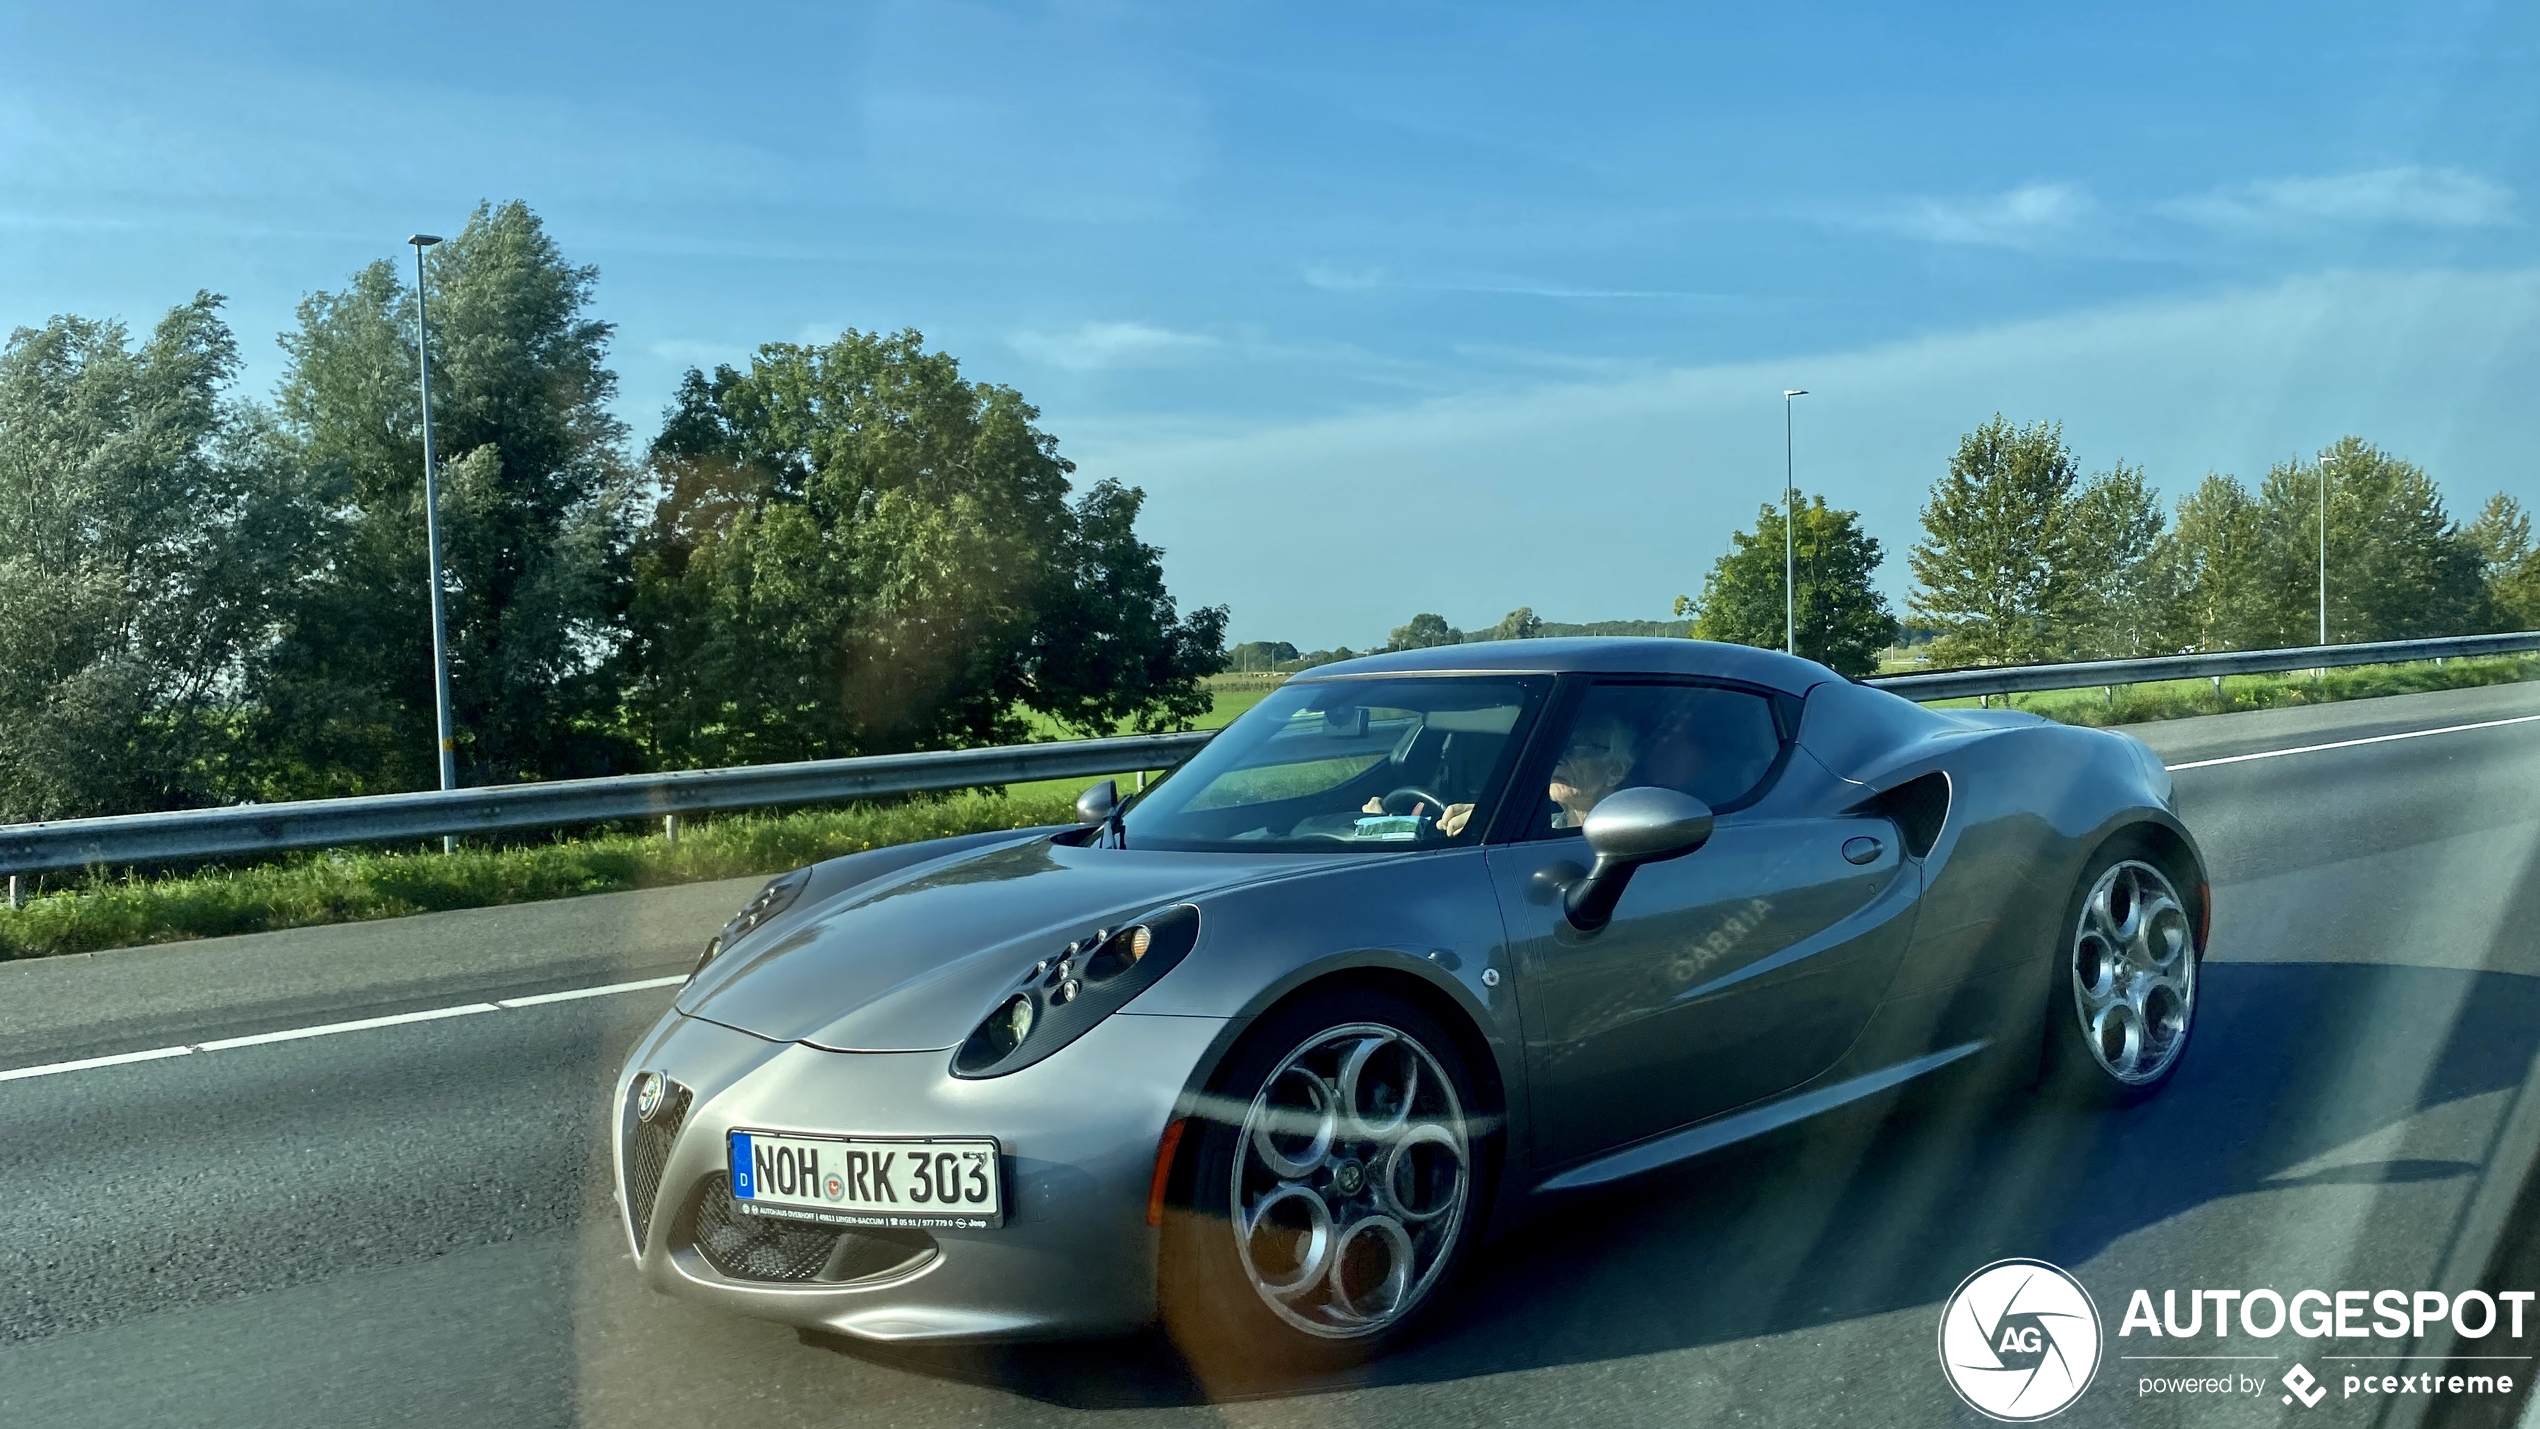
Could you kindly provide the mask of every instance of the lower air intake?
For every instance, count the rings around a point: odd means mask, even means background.
[[[889,1278],[915,1270],[935,1256],[934,1238],[919,1230],[887,1228],[839,1228],[750,1214],[730,1193],[729,1177],[718,1175],[706,1180],[694,1214],[693,1240],[699,1252],[714,1269],[730,1279],[771,1283],[850,1282]]]

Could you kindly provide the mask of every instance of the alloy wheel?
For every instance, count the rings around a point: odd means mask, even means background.
[[[1373,1022],[1326,1029],[1298,1046],[1276,1065],[1247,1110],[1234,1152],[1231,1217],[1238,1258],[1263,1302],[1290,1325],[1322,1339],[1350,1339],[1376,1334],[1409,1314],[1435,1282],[1458,1238],[1472,1191],[1471,1150],[1456,1086],[1431,1051],[1404,1031]]]
[[[2121,1084],[2137,1086],[2155,1082],[2167,1072],[2185,1046],[2195,1004],[2197,971],[2191,926],[2185,906],[2166,874],[2150,863],[2125,859],[2104,870],[2085,897],[2071,946],[2070,971],[2083,1041],[2100,1070]]]

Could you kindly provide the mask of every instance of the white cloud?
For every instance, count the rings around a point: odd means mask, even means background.
[[[2524,398],[2540,380],[2540,269],[2498,273],[2326,273],[2265,288],[2106,308],[1845,351],[1510,387],[1307,422],[1194,431],[1191,424],[1069,423],[1068,449],[1086,481],[1116,476],[1150,491],[1145,528],[1165,550],[1174,591],[1186,604],[1232,604],[1235,637],[1361,645],[1420,609],[1471,627],[1521,603],[1560,620],[1663,616],[1782,482],[1782,388],[1812,388],[1796,412],[1799,484],[1859,511],[1887,551],[1882,586],[1901,597],[1921,500],[1960,436],[2000,410],[2015,420],[2059,419],[2088,467],[2140,462],[2173,499],[2212,468],[2256,478],[2272,463],[2355,432],[2427,465],[2463,512],[2499,487],[2540,505],[2540,410]]]
[[[1927,197],[1906,202],[1870,219],[1868,224],[1935,243],[2014,247],[2027,247],[2071,231],[2096,209],[2089,192],[2074,183],[2029,183],[1997,195],[1955,199]]]
[[[2513,191],[2488,179],[2453,168],[2412,165],[2337,175],[2269,179],[2170,201],[2158,207],[2167,216],[2216,228],[2243,230],[2314,228],[2325,224],[2472,227],[2511,223]]]
[[[1327,291],[1340,292],[1360,292],[1373,290],[1385,286],[1387,275],[1383,268],[1346,269],[1317,264],[1303,269],[1302,278],[1310,286]]]
[[[1030,331],[1016,332],[1007,339],[1011,348],[1030,361],[1071,371],[1083,371],[1164,365],[1216,344],[1216,339],[1203,335],[1177,332],[1137,322],[1087,323],[1071,332],[1048,334]]]

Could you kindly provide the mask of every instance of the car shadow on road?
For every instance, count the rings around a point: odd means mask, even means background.
[[[1204,1385],[1159,1335],[1073,1344],[922,1350],[812,1341],[869,1361],[1079,1408],[1159,1407],[1375,1385],[1432,1382],[1746,1340],[1940,1301],[1974,1267],[2017,1254],[2078,1266],[2118,1239],[2220,1198],[2293,1187],[2399,1183],[2475,1177],[2477,1164],[2433,1158],[2308,1164],[2426,1108],[2521,1085],[2540,1046],[2540,977],[2346,963],[2219,963],[2206,966],[2196,1040],[2170,1086],[2146,1103],[2093,1113],[2067,1110],[2024,1088],[1990,1093],[1972,1078],[1932,1086],[1880,1110],[1827,1119],[1609,1193],[1576,1199],[1485,1249],[1418,1343],[1350,1374],[1276,1385]]]

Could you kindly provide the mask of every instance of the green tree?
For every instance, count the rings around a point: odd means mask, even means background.
[[[2524,631],[2540,629],[2540,548],[2534,547],[2531,517],[2517,500],[2503,493],[2493,494],[2465,534],[2479,551],[2487,574],[2489,597],[2499,629]]]
[[[1303,658],[1294,645],[1284,641],[1252,641],[1232,646],[1227,655],[1229,668],[1249,672],[1272,672],[1283,662],[1294,662]]]
[[[477,209],[462,232],[428,258],[436,449],[442,458],[441,510],[456,739],[465,783],[597,773],[624,765],[628,752],[613,734],[631,473],[623,455],[624,427],[607,409],[617,381],[605,362],[611,326],[588,316],[597,270],[569,263],[537,217],[517,202]],[[426,788],[436,781],[414,293],[385,260],[359,271],[344,291],[312,294],[282,344],[289,358],[278,406],[299,456],[336,502],[318,576],[302,586],[259,684],[266,787],[273,794]]]
[[[1896,638],[1897,625],[1884,598],[1871,584],[1882,558],[1881,544],[1862,529],[1858,512],[1829,508],[1821,494],[1800,503],[1790,545],[1796,572],[1796,652],[1850,676],[1875,673],[1880,652]],[[1778,506],[1761,507],[1755,532],[1732,532],[1731,549],[1715,561],[1699,598],[1678,597],[1676,614],[1695,616],[1694,638],[1782,649],[1786,633],[1784,519]]]
[[[1228,610],[1205,606],[1183,617],[1164,584],[1160,549],[1139,539],[1134,529],[1144,492],[1105,479],[1077,500],[1062,534],[1057,577],[1043,595],[1026,659],[1031,683],[1024,700],[1086,736],[1107,734],[1124,727],[1146,734],[1190,728],[1213,708],[1213,695],[1200,681],[1224,667],[1223,638]]]
[[[1510,612],[1496,625],[1489,630],[1465,638],[1477,640],[1510,640],[1538,638],[1542,635],[1544,623],[1530,607],[1522,606]]]
[[[0,356],[0,618],[0,822],[144,811],[210,802],[227,791],[236,687],[272,616],[267,593],[288,587],[314,510],[261,411],[226,395],[238,361],[216,297],[206,293],[170,311],[136,349],[121,324],[66,317],[13,333]]]
[[[1391,651],[1422,649],[1461,643],[1466,637],[1462,631],[1450,626],[1442,616],[1432,613],[1419,613],[1404,625],[1391,630],[1386,650]]]
[[[850,331],[826,346],[766,345],[745,371],[689,372],[650,457],[665,493],[635,555],[633,711],[650,758],[667,765],[746,763],[1017,741],[1028,733],[1018,711],[1036,708],[1085,733],[1185,724],[1209,707],[1199,679],[1222,665],[1223,608],[1180,614],[1161,583],[1160,552],[1134,535],[1140,492],[1103,482],[1070,505],[1067,463],[1018,392],[962,379],[957,362],[910,331],[888,336]]]
[[[2075,492],[2068,557],[2074,562],[2075,607],[2070,616],[2069,647],[2078,653],[2111,658],[2163,652],[2167,610],[2173,597],[2163,564],[2155,559],[2167,524],[2158,493],[2149,484],[2140,468],[2120,465],[2089,479]]]
[[[2449,517],[2437,486],[2423,470],[2360,439],[2348,435],[2318,454],[2327,469],[2328,637],[2333,644],[2481,632],[2493,621],[2482,552],[2468,533]],[[2260,612],[2268,645],[2304,645],[2318,639],[2319,522],[2319,465],[2286,461],[2270,470],[2257,497],[2271,547]]]
[[[2123,467],[2086,479],[2057,422],[2016,427],[2000,414],[1964,439],[1922,510],[1923,537],[1908,554],[1917,587],[1908,605],[1917,622],[1937,627],[1933,658],[1944,663],[2001,664],[2079,658],[2136,645],[2158,621],[2143,605],[2156,571],[2147,568],[2160,532],[2160,513],[2138,471]]]
[[[2153,622],[2163,651],[2206,652],[2254,648],[2270,643],[2274,633],[2269,607],[2270,565],[2277,558],[2269,539],[2266,520],[2253,495],[2233,476],[2211,473],[2179,504],[2173,528],[2161,538],[2152,562],[2166,598]]]

